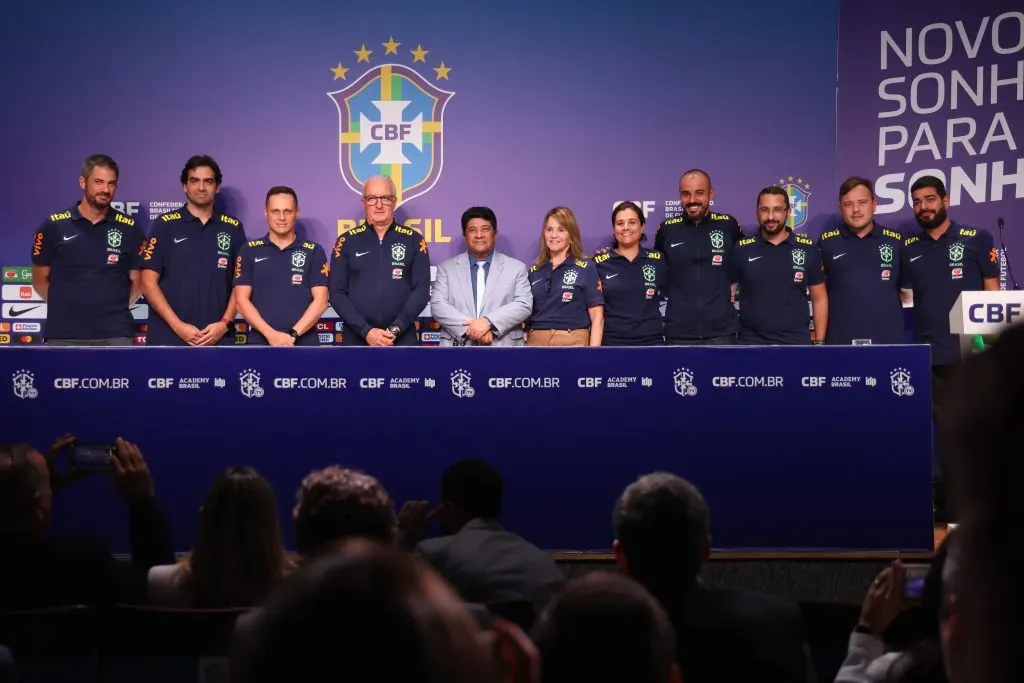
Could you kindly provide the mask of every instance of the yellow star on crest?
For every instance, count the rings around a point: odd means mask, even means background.
[[[373,51],[366,49],[365,43],[359,48],[361,49],[353,52],[357,55],[357,64],[364,61],[369,63],[369,58]]]
[[[803,182],[802,176],[801,178],[797,178],[797,182],[798,184],[802,184]]]
[[[785,181],[784,178],[780,178],[778,182],[778,185],[780,185],[784,184]]]
[[[442,61],[440,66],[434,68],[437,75],[436,79],[438,80],[443,79],[448,80],[448,75],[451,70],[451,67],[446,67],[443,61]]]
[[[414,57],[413,62],[425,62],[425,58],[429,51],[430,50],[424,50],[421,45],[418,45],[416,49],[411,51],[411,53]]]
[[[397,55],[398,53],[397,49],[400,45],[400,43],[395,42],[392,35],[387,43],[382,43],[386,50],[385,55],[389,54],[393,54]]]
[[[337,66],[330,69],[334,75],[334,80],[338,80],[339,78],[343,80],[346,78],[347,71],[351,69],[343,67],[340,61]]]

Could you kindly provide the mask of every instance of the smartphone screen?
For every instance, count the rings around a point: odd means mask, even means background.
[[[903,597],[908,600],[913,601],[919,601],[922,595],[926,578],[930,568],[929,564],[906,564],[904,567],[905,574],[903,592]]]
[[[105,471],[110,469],[110,459],[114,450],[114,444],[77,444],[72,444],[69,454],[69,466],[72,471]]]

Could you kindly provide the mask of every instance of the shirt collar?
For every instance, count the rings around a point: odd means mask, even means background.
[[[70,209],[72,220],[77,221],[85,221],[91,223],[91,221],[82,215],[79,209],[79,204],[77,201]],[[96,224],[97,225],[113,220],[114,209],[110,207],[103,219]]]
[[[297,248],[301,245],[301,241],[296,234],[296,236],[292,243],[283,249],[280,249],[275,243],[271,241],[269,231],[262,239],[265,245],[279,249],[279,251],[287,251],[292,249]]]
[[[485,268],[489,268],[493,260],[494,250],[492,249],[483,261],[485,264]],[[467,256],[469,260],[471,268],[475,267],[475,265],[481,260],[467,252]]]
[[[839,226],[841,236],[844,238],[855,238],[860,239],[845,222]],[[871,232],[864,236],[867,237],[876,237],[882,228],[878,223],[873,223]]]

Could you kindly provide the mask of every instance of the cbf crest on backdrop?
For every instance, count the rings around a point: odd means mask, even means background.
[[[755,195],[760,188],[780,182],[791,195],[793,229],[813,235],[833,222],[835,163],[836,0],[793,0],[783,12],[767,12],[754,0],[716,4],[617,0],[580,11],[577,4],[528,0],[505,4],[424,3],[396,0],[385,11],[324,2],[217,4],[195,10],[170,0],[111,0],[100,14],[70,0],[42,4],[18,0],[7,4],[0,32],[0,58],[20,68],[0,73],[0,85],[16,105],[0,109],[5,148],[23,182],[0,227],[0,261],[12,274],[3,296],[8,341],[39,338],[39,331],[15,335],[12,324],[42,326],[46,305],[22,289],[32,233],[46,216],[66,210],[80,197],[77,169],[87,154],[110,153],[122,166],[115,205],[148,231],[154,218],[183,204],[180,171],[187,157],[202,152],[217,158],[225,175],[218,207],[241,220],[250,239],[267,234],[263,198],[270,185],[292,185],[301,199],[300,236],[329,248],[339,233],[361,222],[361,182],[379,172],[393,177],[400,192],[399,220],[424,234],[434,265],[462,250],[459,216],[469,205],[489,205],[499,216],[498,249],[525,261],[535,259],[544,213],[558,204],[572,208],[581,225],[586,252],[610,242],[610,210],[623,199],[640,203],[652,234],[658,222],[679,213],[677,177],[689,167],[708,169],[716,190],[714,210],[734,214],[749,234],[755,230]],[[83,57],[81,43],[54,35],[55,17],[82,36],[115,36],[101,51],[105,67],[97,74]],[[654,27],[670,27],[666,35],[700,33],[701,50],[680,50],[678,39],[641,39]],[[321,338],[333,342],[341,332],[336,318],[320,321]],[[144,305],[133,312],[142,326],[148,314]],[[623,40],[625,26],[637,29],[636,40]],[[8,304],[21,315],[8,318]]]
[[[1000,218],[1004,227],[1001,235],[1019,275],[1024,269],[1024,141],[1024,13],[1019,2],[998,0],[964,3],[957,0],[918,0],[896,3],[881,0],[867,0],[840,4],[837,180],[855,173],[877,178],[878,220],[890,226],[916,230],[909,188],[921,175],[935,175],[945,182],[950,199],[949,215],[959,223],[990,230],[1000,245]],[[1008,287],[1005,257],[1001,273],[1004,287]]]

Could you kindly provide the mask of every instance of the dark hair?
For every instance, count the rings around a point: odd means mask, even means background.
[[[270,197],[279,194],[287,194],[292,196],[296,207],[298,207],[298,199],[295,190],[287,186],[274,186],[268,190],[265,201],[265,206],[269,201]]]
[[[360,681],[372,680],[432,683],[491,683],[491,662],[476,640],[476,630],[466,608],[425,563],[395,547],[355,540],[304,567],[272,595],[235,639],[231,655],[231,680],[235,683],[274,683],[285,680],[312,681],[322,677],[324,671],[343,666],[345,680]],[[388,655],[381,657],[371,655],[383,647]]]
[[[759,206],[762,196],[769,195],[783,196],[786,210],[790,208],[790,201],[788,193],[781,186],[769,186],[764,188],[759,192],[755,206]]]
[[[697,174],[702,175],[706,178],[708,182],[709,188],[712,186],[712,182],[709,173],[701,169],[697,168],[693,168],[683,173],[680,177],[680,181],[687,176],[693,174]]]
[[[868,189],[869,193],[872,198],[875,198],[872,182],[864,177],[853,176],[844,180],[839,189],[838,199],[841,201],[843,197],[849,193],[857,187],[862,186]]]
[[[647,223],[643,212],[637,204],[631,201],[624,201],[613,208],[611,216],[612,225],[614,230],[615,221],[618,214],[624,210],[633,210],[636,214],[642,227]],[[613,234],[612,247],[618,248],[618,243]],[[640,242],[645,241],[647,236],[644,232],[640,237]]]
[[[183,185],[187,184],[189,172],[201,167],[208,167],[213,171],[215,181],[218,186],[222,183],[223,178],[220,167],[214,159],[207,155],[194,155],[188,159],[180,175],[180,180]]]
[[[596,570],[569,582],[545,610],[531,635],[540,653],[544,683],[565,683],[590,680],[629,681],[639,683],[664,683],[669,680],[676,657],[675,632],[662,606],[637,582],[623,575]]]
[[[499,519],[502,510],[503,487],[501,475],[491,464],[482,459],[466,459],[449,466],[442,475],[440,495],[442,503],[455,503],[471,518]]]
[[[94,168],[98,166],[108,168],[114,172],[115,176],[119,178],[119,167],[116,161],[108,155],[100,154],[95,154],[86,158],[83,162],[80,175],[84,178],[88,178]]]
[[[490,208],[481,206],[469,207],[462,215],[461,220],[461,226],[463,235],[465,235],[469,221],[475,218],[480,218],[490,223],[496,233],[498,229],[498,225],[496,215]]]
[[[46,480],[39,468],[30,460],[34,448],[26,443],[0,445],[0,533],[22,530],[26,526],[31,524],[37,497],[45,490]]]
[[[709,509],[698,489],[691,483],[671,473],[657,472],[643,476],[627,487],[616,503],[613,514],[614,535],[627,559],[630,574],[658,596],[676,587],[679,591],[687,589],[699,573],[703,562],[702,547],[709,534]]]
[[[351,537],[364,537],[390,542],[394,537],[396,520],[393,502],[387,492],[375,477],[335,465],[309,473],[303,480],[298,491],[294,519],[296,546],[300,553],[307,554],[314,553],[327,543]]]
[[[919,190],[927,188],[934,188],[941,197],[946,197],[947,193],[946,188],[942,180],[935,176],[927,175],[919,178],[911,185],[911,195]]]

